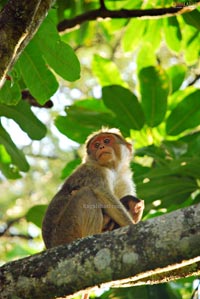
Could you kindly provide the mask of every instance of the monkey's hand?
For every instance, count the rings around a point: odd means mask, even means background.
[[[144,200],[139,199],[134,196],[130,195],[128,195],[122,198],[121,197],[121,201],[126,208],[129,212],[132,217],[135,224],[139,222],[141,220],[144,208]]]
[[[120,199],[120,200],[125,207],[129,212],[135,224],[139,222],[141,220],[144,208],[144,200],[139,199],[134,196],[130,195],[127,195]],[[107,231],[111,231],[120,227],[117,223],[106,214],[104,212],[103,219],[103,232]]]

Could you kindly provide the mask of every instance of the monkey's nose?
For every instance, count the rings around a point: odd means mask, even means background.
[[[100,145],[100,149],[103,149],[104,147],[104,145]]]

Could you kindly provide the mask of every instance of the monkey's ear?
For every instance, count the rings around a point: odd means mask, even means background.
[[[126,141],[126,145],[130,152],[132,153],[133,149],[133,147],[131,143],[127,142]]]

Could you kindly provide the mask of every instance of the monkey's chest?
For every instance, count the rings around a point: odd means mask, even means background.
[[[119,189],[120,180],[119,176],[113,171],[109,169],[107,169],[107,174],[106,179],[108,183],[109,187],[108,185],[110,191],[112,192],[115,197],[119,198],[120,194],[119,195],[120,187]]]

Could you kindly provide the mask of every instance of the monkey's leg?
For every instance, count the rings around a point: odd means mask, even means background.
[[[63,244],[69,243],[79,238],[80,238],[99,233],[101,233],[103,225],[103,217],[102,208],[94,193],[87,186],[78,190],[73,194],[70,202],[67,207],[63,207],[63,212],[55,226],[54,230],[52,233],[52,242],[51,247],[56,246]]]

